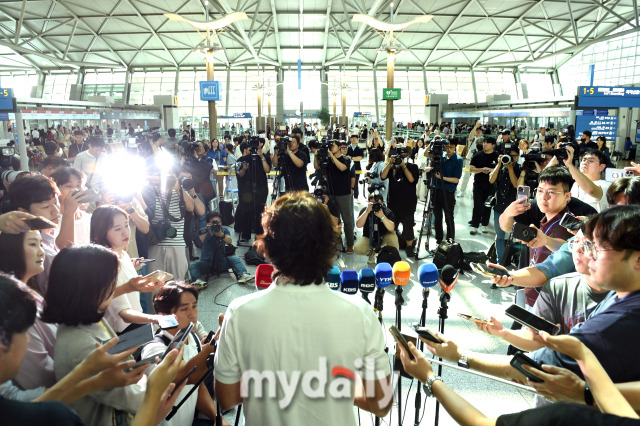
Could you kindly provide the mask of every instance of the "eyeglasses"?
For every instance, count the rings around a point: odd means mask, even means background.
[[[597,162],[599,160],[597,160],[593,158],[586,158],[586,157],[581,160],[581,163],[592,164]]]
[[[573,251],[575,247],[576,251],[579,249],[583,253],[591,257],[594,261],[598,259],[598,253],[606,251],[613,251],[613,248],[606,249],[597,247],[595,244],[588,240],[583,240],[579,241],[573,240],[568,243],[569,250]]]
[[[540,196],[544,198],[546,196],[553,197],[557,195],[563,194],[566,192],[564,191],[563,191],[542,190],[538,188],[537,187],[535,191],[537,196]]]

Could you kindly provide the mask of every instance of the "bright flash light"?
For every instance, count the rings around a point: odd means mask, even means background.
[[[105,165],[105,171],[103,179],[104,186],[106,190],[114,195],[116,199],[125,202],[129,202],[143,187],[147,183],[146,168],[143,158],[124,153],[117,153],[109,156]]]
[[[175,159],[173,155],[172,155],[166,151],[160,151],[155,154],[155,162],[157,167],[162,171],[167,171],[173,168],[174,163]]]

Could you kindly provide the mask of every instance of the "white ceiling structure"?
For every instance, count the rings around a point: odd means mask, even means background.
[[[257,65],[295,67],[299,58],[304,66],[323,67],[349,66],[384,67],[386,62],[382,37],[367,25],[352,22],[353,14],[366,14],[389,23],[393,3],[393,23],[406,22],[422,14],[434,15],[431,21],[410,26],[398,39],[403,51],[397,57],[396,67],[412,69],[536,67],[554,69],[591,44],[640,29],[637,0],[212,0],[208,6],[210,21],[235,11],[244,11],[250,19],[234,23],[222,32],[216,41],[224,49],[214,54],[219,66],[241,67]],[[0,0],[0,70],[33,69],[41,71],[104,68],[124,69],[203,68],[204,64],[194,49],[202,40],[201,36],[187,23],[169,21],[163,13],[177,13],[191,20],[206,21],[206,0]]]

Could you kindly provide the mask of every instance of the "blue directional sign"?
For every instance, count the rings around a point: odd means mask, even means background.
[[[13,110],[13,94],[12,89],[6,89],[0,88],[0,110]]]
[[[220,81],[199,81],[200,89],[200,100],[205,101],[221,101],[220,85]]]
[[[613,108],[626,107],[640,107],[640,87],[617,87],[595,86],[580,86],[578,93],[578,107],[606,108],[607,107]]]
[[[609,140],[615,141],[617,133],[618,121],[618,117],[614,115],[610,116],[606,114],[600,115],[596,113],[602,111],[590,111],[586,114],[582,111],[578,109],[576,117],[576,135],[580,135],[583,131],[587,130],[591,131],[593,135],[591,139],[595,140],[599,136],[605,136]],[[582,112],[584,114],[577,114]]]

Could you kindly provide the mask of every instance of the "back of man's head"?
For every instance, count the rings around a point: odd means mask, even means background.
[[[58,145],[55,141],[49,140],[45,142],[44,147],[45,154],[48,156],[53,156],[57,153],[58,149]]]
[[[54,198],[57,194],[57,188],[53,181],[49,178],[40,174],[31,173],[33,174],[25,174],[11,184],[8,193],[12,210],[22,209],[28,212],[32,204],[44,202]]]
[[[569,192],[574,182],[569,171],[565,167],[559,166],[553,166],[545,168],[540,174],[539,177],[539,182],[544,182],[550,185],[555,185],[562,184],[563,191]]]
[[[176,135],[176,130],[173,128],[171,128],[167,130],[169,137],[174,138]]]
[[[609,187],[606,194],[608,204],[612,206],[616,204],[634,205],[635,204],[640,205],[640,177],[636,176],[632,177],[626,177],[615,180]]]
[[[100,137],[95,136],[91,136],[93,137],[90,137],[88,142],[90,146],[98,148],[99,147],[104,147],[105,145],[104,139]]]
[[[31,291],[26,285],[12,276],[0,272],[0,345],[4,345],[7,350],[10,347],[14,334],[24,333],[34,324],[37,312],[36,303]]]
[[[70,166],[67,160],[61,157],[55,156],[51,156],[43,159],[42,163],[41,163],[43,171],[49,167],[51,173],[62,167]]]
[[[589,218],[585,226],[585,234],[593,243],[597,243],[605,248],[609,248],[619,251],[629,250],[636,251],[640,251],[640,205],[629,205],[627,206],[616,206],[601,212]]]

